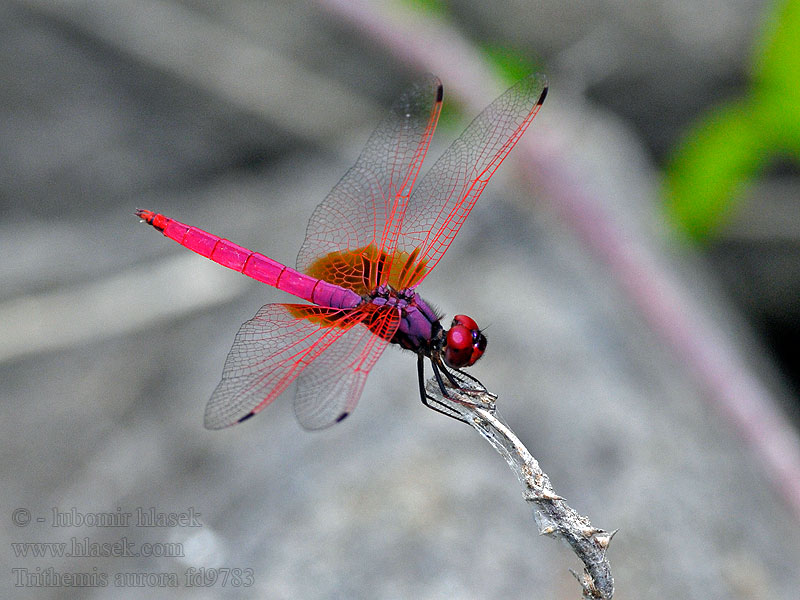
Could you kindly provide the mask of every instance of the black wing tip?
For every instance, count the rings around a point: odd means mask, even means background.
[[[221,425],[218,421],[216,422],[212,421],[207,414],[204,423],[204,427],[209,430],[218,430],[228,428],[228,427],[242,423],[248,420],[257,414],[256,411],[252,411],[247,414],[234,422],[223,422]]]
[[[237,424],[242,423],[247,420],[253,417],[256,413],[252,411],[241,418],[237,420]]]
[[[443,98],[443,86],[441,82],[439,82],[437,89],[436,102],[442,102]]]
[[[537,105],[541,106],[543,103],[547,95],[549,88],[547,84],[543,89],[537,102]]]
[[[344,412],[337,417],[335,422],[338,423],[342,422],[342,421],[350,415],[350,412]]]

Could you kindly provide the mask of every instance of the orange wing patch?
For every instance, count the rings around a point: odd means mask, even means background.
[[[395,289],[404,289],[416,285],[427,273],[427,261],[418,261],[419,249],[415,249],[410,253],[403,251],[395,251],[390,259],[389,255],[374,244],[359,249],[333,252],[316,260],[306,271],[308,275],[340,286],[365,296],[382,284],[388,284]]]
[[[348,329],[362,321],[363,317],[356,310],[337,309],[312,305],[296,304],[285,305],[292,316],[310,321],[323,327],[335,326],[344,329]]]
[[[336,327],[347,330],[360,323],[367,327],[372,333],[379,337],[390,341],[394,335],[399,325],[400,316],[397,308],[389,305],[376,305],[369,303],[365,303],[354,309],[336,309],[311,305],[291,304],[284,305],[292,316],[310,321],[322,327]]]

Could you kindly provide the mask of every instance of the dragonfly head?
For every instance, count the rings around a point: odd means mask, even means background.
[[[487,342],[486,338],[473,319],[465,315],[456,315],[453,320],[451,326],[446,335],[444,354],[444,359],[447,365],[453,368],[461,368],[473,365],[482,355],[486,348]]]

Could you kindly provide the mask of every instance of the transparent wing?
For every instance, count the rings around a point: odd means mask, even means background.
[[[376,336],[361,324],[372,317],[368,311],[334,309],[302,304],[269,304],[262,307],[254,318],[243,324],[226,359],[222,378],[207,405],[205,413],[205,426],[210,429],[218,429],[239,423],[260,411],[281,394],[308,366],[334,346],[338,340],[353,330],[361,330],[365,335],[351,339],[368,344],[361,347],[363,363],[375,362],[383,346],[370,339]],[[341,361],[340,357],[331,354],[330,360]]]
[[[369,372],[382,353],[400,323],[397,311],[389,307],[372,307],[374,313],[362,322],[368,327],[359,326],[348,329],[305,369],[299,379],[294,405],[295,413],[300,424],[307,429],[321,429],[341,421],[353,411],[360,397]]]
[[[443,154],[419,182],[411,197],[402,226],[398,249],[411,254],[417,250],[417,269],[409,268],[408,273],[419,273],[411,282],[415,286],[430,272],[444,254],[489,180],[528,127],[544,101],[547,89],[547,81],[544,75],[534,74],[518,82],[488,106],[464,131]]]
[[[347,172],[312,214],[307,228],[306,237],[297,257],[297,269],[306,273],[317,260],[333,252],[362,250],[369,247],[386,250],[391,255],[406,206],[437,123],[442,101],[442,87],[438,78],[428,75],[399,98],[392,107],[390,114],[374,131],[354,166]],[[339,285],[349,285],[346,280]]]

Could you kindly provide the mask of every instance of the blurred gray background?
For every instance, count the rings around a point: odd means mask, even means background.
[[[413,357],[390,348],[373,370],[357,411],[341,425],[311,435],[296,425],[287,395],[245,425],[214,433],[202,429],[202,414],[238,327],[264,304],[289,297],[202,259],[136,222],[134,208],[151,208],[293,265],[310,213],[354,160],[381,112],[415,75],[416,69],[317,3],[191,0],[127,2],[16,0],[0,3],[0,404],[2,596],[10,598],[577,598],[579,589],[568,570],[581,568],[569,549],[538,534],[512,474],[475,432],[420,406]],[[422,294],[449,316],[463,311],[488,328],[489,350],[472,372],[500,397],[500,410],[570,504],[600,527],[620,530],[609,553],[620,598],[795,599],[799,588],[800,524],[738,432],[711,406],[694,377],[644,322],[603,264],[580,244],[543,198],[530,197],[510,160],[492,181]],[[451,1],[449,24],[475,43],[489,41],[519,47],[551,75],[552,92],[526,137],[560,131],[617,213],[651,236],[689,295],[709,310],[787,415],[796,414],[792,366],[777,361],[797,326],[797,173],[779,165],[746,193],[753,197],[704,256],[668,245],[656,194],[663,160],[686,127],[703,109],[743,88],[750,49],[768,5],[755,1],[540,3]],[[184,557],[39,557],[19,555],[19,542],[73,542],[180,544]],[[146,512],[199,513],[199,527],[53,527],[53,513]],[[186,573],[221,567],[252,570],[252,586],[216,581],[189,588]],[[108,586],[92,588],[34,584],[48,573],[105,573]],[[448,123],[438,132],[430,154],[437,155],[465,122]],[[178,574],[179,588],[151,587],[159,573]],[[146,574],[145,587],[133,586],[126,573]]]

